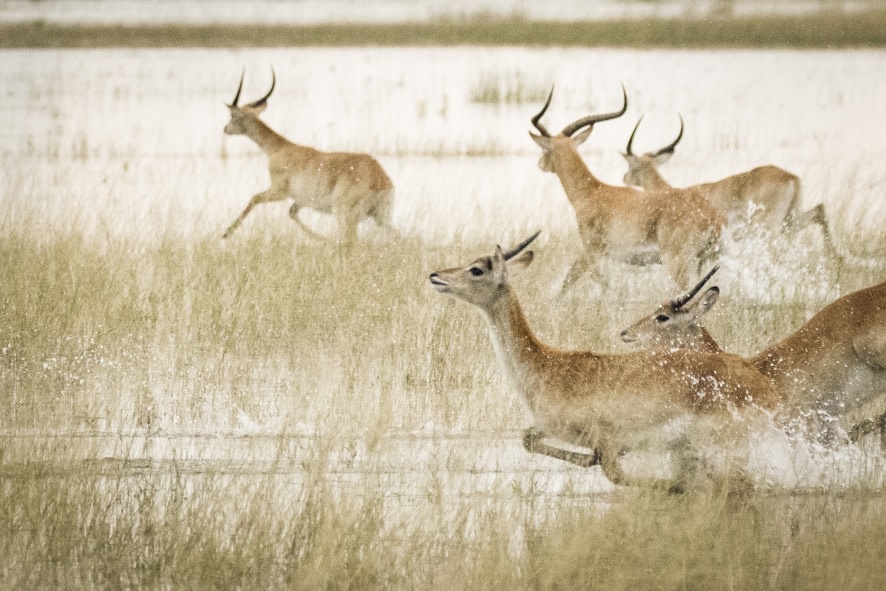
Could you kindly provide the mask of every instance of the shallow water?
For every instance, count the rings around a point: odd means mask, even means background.
[[[884,153],[886,138],[875,121],[886,99],[886,79],[870,73],[886,71],[885,51],[647,51],[507,48],[342,49],[0,51],[4,106],[0,114],[1,231],[31,223],[35,242],[69,229],[92,238],[126,236],[147,245],[172,234],[187,242],[217,236],[268,178],[264,159],[247,139],[221,134],[240,71],[246,66],[245,99],[265,93],[273,65],[279,84],[263,119],[290,139],[320,148],[369,151],[377,156],[398,187],[393,223],[406,235],[439,246],[458,240],[493,243],[542,228],[547,236],[574,234],[574,215],[556,178],[537,169],[538,149],[526,135],[540,102],[489,104],[471,100],[488,85],[522,86],[541,96],[556,82],[556,96],[546,119],[553,130],[590,111],[617,108],[623,82],[631,101],[627,117],[598,126],[581,151],[587,162],[606,181],[618,184],[624,171],[620,151],[639,115],[646,116],[634,150],[652,149],[672,140],[679,112],[686,121],[686,136],[665,173],[675,185],[713,179],[763,163],[776,163],[803,177],[805,205],[825,202],[837,237],[881,231],[886,214]],[[597,469],[581,470],[544,458],[527,457],[517,433],[396,435],[370,451],[361,443],[333,449],[327,474],[345,490],[356,479],[375,478],[398,499],[424,494],[441,472],[446,472],[445,494],[507,494],[534,486],[538,494],[605,492],[611,487]],[[301,441],[253,430],[248,416],[233,433],[159,433],[149,437],[102,433],[72,439],[88,454],[74,461],[141,469],[299,474],[297,454]],[[782,259],[748,242],[730,242],[719,277],[725,290],[763,304],[787,300],[819,302],[833,295],[834,286],[820,259],[815,235],[803,235]],[[760,440],[761,471],[786,479],[785,486],[812,486],[821,477],[848,469],[844,482],[878,470],[877,454],[857,449],[822,450],[769,438]],[[284,204],[273,204],[252,215],[239,232],[289,229]],[[46,442],[7,440],[3,462],[8,467],[24,460],[29,444],[52,449],[67,436],[35,435]],[[306,222],[323,231],[335,231],[327,217],[306,215]],[[773,296],[772,283],[785,286]],[[864,243],[848,245],[865,253]],[[668,285],[660,279],[642,285]]]

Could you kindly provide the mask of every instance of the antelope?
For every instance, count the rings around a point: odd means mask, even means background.
[[[271,182],[270,188],[254,195],[246,207],[225,232],[223,237],[228,239],[256,205],[293,198],[294,202],[289,210],[289,215],[309,235],[315,238],[324,238],[307,227],[299,217],[299,211],[306,207],[334,215],[337,221],[342,243],[347,245],[355,241],[359,221],[371,217],[380,225],[396,233],[390,222],[394,189],[393,183],[376,159],[367,154],[340,152],[325,152],[290,142],[259,119],[259,114],[266,108],[268,99],[274,90],[276,78],[272,71],[273,79],[271,88],[263,98],[242,106],[238,105],[243,83],[243,75],[233,100],[228,106],[231,118],[223,130],[226,135],[245,135],[258,145],[267,156]]]
[[[530,411],[534,425],[524,432],[523,445],[527,450],[585,466],[599,465],[614,484],[663,486],[677,491],[719,478],[702,456],[710,443],[734,448],[759,420],[769,420],[765,410],[771,408],[776,397],[765,378],[741,357],[725,353],[708,353],[685,350],[658,350],[619,354],[600,354],[589,351],[562,351],[539,340],[530,327],[509,281],[533,261],[534,252],[525,250],[539,232],[505,253],[501,248],[466,265],[433,272],[428,279],[435,290],[477,307],[484,318],[501,368]],[[656,453],[668,454],[675,459],[672,474],[649,474],[626,460],[633,454]],[[593,451],[589,453],[570,452],[543,442],[549,436]]]
[[[813,224],[820,226],[827,254],[834,258],[839,258],[829,230],[823,205],[819,204],[805,212],[801,210],[800,180],[796,175],[772,165],[766,165],[713,182],[694,185],[689,187],[702,195],[704,199],[725,216],[730,224],[749,224],[765,228],[774,234],[791,235]],[[684,124],[680,116],[680,130],[675,140],[668,145],[656,151],[637,155],[632,152],[632,143],[641,122],[641,116],[631,133],[623,156],[628,164],[628,169],[623,178],[624,184],[649,190],[665,190],[673,188],[659,173],[658,167],[670,159],[683,136]]]
[[[657,191],[644,191],[605,184],[593,176],[576,149],[589,137],[595,123],[620,117],[627,110],[627,94],[623,87],[624,103],[620,111],[583,117],[569,124],[557,135],[552,135],[540,121],[551,103],[553,87],[546,103],[530,121],[540,134],[529,133],[531,137],[544,152],[537,165],[544,171],[556,174],[575,212],[578,229],[583,245],[583,252],[570,268],[561,286],[561,292],[567,289],[589,270],[598,282],[605,286],[605,282],[597,268],[599,259],[605,257],[640,266],[662,263],[676,283],[683,288],[718,256],[720,245],[720,235],[726,220],[699,195],[690,190],[668,189]]]
[[[886,410],[886,282],[846,295],[826,306],[795,332],[747,360],[768,378],[780,399],[777,420],[790,429],[800,427],[813,436],[826,440],[833,436],[832,426],[840,426],[853,441],[884,424],[883,414]],[[720,290],[714,285],[696,299],[704,284],[715,271],[715,267],[700,283],[687,293],[665,302],[651,314],[643,317],[620,334],[623,341],[645,347],[678,348],[714,353],[723,351],[700,322],[717,301]]]

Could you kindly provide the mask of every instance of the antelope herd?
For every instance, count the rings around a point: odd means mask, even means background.
[[[550,104],[553,88],[542,110],[530,120],[540,134],[529,134],[543,152],[538,166],[543,170],[557,175],[574,210],[584,250],[568,272],[562,286],[564,290],[573,285],[583,273],[590,271],[601,284],[606,283],[597,266],[599,259],[607,257],[635,265],[663,264],[675,282],[683,288],[715,259],[720,249],[720,236],[726,219],[695,191],[668,188],[660,190],[638,190],[604,184],[593,175],[578,154],[577,147],[590,136],[595,123],[620,117],[627,110],[627,95],[623,88],[624,102],[621,110],[608,114],[584,117],[567,125],[559,134],[552,136],[540,121]]]
[[[540,340],[531,329],[510,280],[530,265],[535,254],[527,248],[539,232],[510,250],[500,248],[466,265],[433,272],[428,279],[435,290],[476,307],[485,320],[500,367],[534,420],[523,436],[524,449],[585,467],[598,465],[614,484],[659,486],[675,491],[747,478],[744,468],[756,436],[765,428],[803,434],[828,443],[842,434],[854,441],[886,422],[886,282],[849,294],[825,307],[794,333],[749,359],[723,351],[700,322],[720,296],[717,286],[701,292],[717,268],[698,279],[719,260],[724,229],[739,224],[765,228],[778,240],[814,223],[820,227],[828,254],[838,258],[821,204],[806,212],[800,210],[799,177],[774,166],[764,166],[714,182],[676,189],[663,179],[656,168],[672,156],[683,134],[683,119],[677,139],[658,151],[636,156],[631,149],[640,121],[635,125],[623,154],[629,168],[622,187],[605,184],[590,171],[577,150],[599,123],[620,118],[628,109],[627,91],[618,111],[580,117],[553,136],[541,121],[553,98],[553,88],[543,106],[529,121],[538,133],[529,134],[542,151],[539,168],[556,175],[574,212],[582,247],[562,282],[561,293],[572,288],[586,272],[607,290],[603,258],[640,266],[661,264],[680,289],[695,286],[622,331],[621,338],[638,348],[632,352],[616,354],[561,350]],[[256,194],[223,235],[228,239],[256,204],[293,199],[289,214],[309,235],[317,236],[298,217],[301,207],[332,214],[337,220],[342,245],[356,241],[358,224],[367,217],[396,233],[391,225],[394,185],[377,160],[366,154],[324,152],[288,141],[259,119],[277,80],[262,99],[238,106],[243,83],[242,75],[224,133],[247,136],[267,154],[271,188]]]
[[[536,424],[523,436],[526,449],[564,459],[557,449],[540,442],[547,435],[594,450],[584,465],[599,464],[608,478],[615,484],[653,484],[680,491],[715,478],[706,462],[707,447],[715,440],[733,447],[747,438],[750,427],[762,419],[766,409],[774,408],[776,394],[764,377],[748,362],[733,354],[700,352],[689,349],[651,350],[630,354],[597,354],[590,351],[562,351],[539,341],[528,324],[508,279],[530,264],[534,253],[524,250],[534,236],[506,253],[499,249],[464,266],[433,272],[429,280],[436,290],[477,307],[485,318],[499,363],[531,413]],[[662,475],[658,469],[645,472],[629,461],[630,453],[656,451],[674,458],[672,469]]]

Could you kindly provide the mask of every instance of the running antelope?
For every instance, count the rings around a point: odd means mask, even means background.
[[[778,418],[787,427],[799,426],[814,436],[828,438],[835,423],[854,440],[884,424],[881,418],[886,410],[886,282],[846,295],[825,307],[794,333],[747,360],[769,379],[780,398]],[[704,280],[687,293],[664,303],[650,315],[645,316],[621,333],[622,340],[644,347],[679,348],[708,352],[723,351],[700,322],[717,300],[720,291],[715,285],[695,299],[716,268]]]
[[[543,170],[557,175],[574,210],[584,251],[568,271],[561,289],[566,290],[589,270],[599,283],[606,284],[597,268],[599,259],[606,257],[636,265],[663,264],[674,281],[684,289],[719,253],[720,235],[726,219],[699,195],[690,190],[668,189],[657,191],[644,191],[605,184],[596,178],[581,159],[577,147],[589,137],[595,123],[620,117],[627,110],[627,95],[623,88],[624,104],[621,110],[611,113],[583,117],[569,124],[558,134],[552,136],[540,121],[550,104],[553,93],[552,89],[545,106],[530,120],[540,135],[530,132],[530,136],[544,150],[538,166]]]
[[[819,204],[804,213],[801,209],[800,179],[795,175],[775,166],[766,165],[713,182],[694,185],[688,188],[696,191],[727,218],[729,224],[749,224],[765,228],[771,232],[791,235],[813,224],[820,225],[827,254],[833,258],[839,258],[829,231],[823,204]],[[656,151],[637,155],[632,152],[632,143],[643,117],[640,117],[631,134],[623,155],[629,167],[623,178],[625,185],[639,187],[648,190],[666,190],[673,187],[659,174],[658,167],[669,160],[683,136],[684,126],[680,117],[680,131],[672,143]]]
[[[325,152],[290,142],[259,119],[275,86],[275,75],[270,90],[263,98],[243,106],[238,105],[243,83],[243,75],[232,103],[228,107],[231,117],[224,129],[226,135],[246,135],[267,154],[271,183],[270,188],[254,195],[246,207],[225,232],[224,238],[229,237],[256,205],[293,198],[294,202],[289,210],[289,215],[312,237],[323,238],[305,225],[298,216],[300,209],[306,207],[334,215],[338,223],[341,243],[350,244],[356,239],[359,221],[369,217],[374,218],[377,223],[393,231],[390,220],[394,190],[393,183],[381,166],[371,155],[342,152]]]
[[[539,341],[530,327],[509,281],[533,261],[533,251],[524,251],[537,233],[506,253],[498,246],[492,255],[479,258],[467,265],[434,272],[428,277],[435,290],[477,307],[485,319],[499,363],[532,415],[535,424],[524,433],[524,448],[583,466],[600,465],[613,484],[666,486],[676,490],[705,482],[709,476],[716,482],[723,473],[704,457],[713,447],[736,450],[752,428],[769,419],[763,409],[772,408],[776,398],[766,379],[751,365],[734,354],[660,350],[621,354],[599,354],[589,351],[563,351]],[[651,453],[674,459],[669,473],[646,471],[630,460]],[[543,442],[546,436],[594,450],[590,453],[570,452]]]

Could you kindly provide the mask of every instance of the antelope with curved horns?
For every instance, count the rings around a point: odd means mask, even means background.
[[[886,282],[846,295],[826,306],[795,332],[748,359],[770,382],[779,395],[778,420],[788,427],[800,426],[813,436],[829,438],[834,421],[854,440],[883,424],[883,415],[886,410]],[[701,323],[701,317],[712,308],[719,295],[718,287],[710,287],[697,299],[692,301],[704,285],[704,280],[686,294],[664,303],[650,315],[646,315],[621,333],[622,340],[642,347],[679,348],[708,352],[723,351]]]
[[[506,252],[498,246],[491,256],[480,257],[467,265],[430,273],[429,281],[437,291],[477,307],[484,318],[500,365],[532,415],[535,424],[524,433],[523,444],[527,450],[586,466],[599,464],[608,478],[615,484],[650,484],[682,489],[723,474],[703,457],[712,447],[738,450],[750,431],[769,419],[764,410],[773,406],[776,397],[767,380],[751,365],[736,355],[679,350],[610,354],[560,350],[540,341],[529,326],[509,279],[527,267],[533,259],[533,252],[524,250],[538,233]],[[675,458],[671,474],[652,474],[628,460],[634,454],[660,453]],[[590,449],[591,453],[570,452],[542,443],[546,435]]]
[[[693,191],[675,189],[644,191],[605,184],[596,178],[581,159],[576,148],[590,136],[595,123],[620,117],[627,110],[627,95],[623,86],[624,104],[620,111],[583,117],[569,124],[557,135],[552,135],[540,121],[551,103],[553,88],[542,110],[530,119],[539,134],[529,134],[544,151],[538,166],[543,170],[557,175],[575,212],[578,229],[583,245],[583,252],[568,271],[561,289],[566,290],[589,270],[600,284],[606,284],[597,267],[599,259],[605,257],[636,265],[663,264],[674,281],[683,288],[719,255],[721,229],[725,224],[724,217]]]
[[[800,179],[795,175],[773,165],[766,165],[713,182],[692,185],[688,188],[696,191],[715,208],[725,216],[730,224],[748,223],[766,228],[775,233],[791,235],[813,224],[820,226],[827,255],[839,259],[828,225],[823,205],[819,204],[804,213],[801,209]],[[651,190],[666,190],[673,187],[659,174],[658,167],[669,160],[683,136],[684,124],[681,115],[679,133],[673,142],[659,150],[638,155],[633,153],[632,144],[643,117],[639,119],[630,136],[623,156],[628,164],[628,169],[623,178],[625,185]]]
[[[257,116],[267,107],[267,101],[274,89],[276,79],[274,74],[271,88],[263,98],[242,106],[238,105],[243,83],[243,75],[233,101],[228,107],[231,117],[224,129],[226,135],[246,135],[267,154],[271,183],[270,188],[254,195],[246,207],[224,233],[224,238],[229,237],[257,204],[293,199],[289,214],[309,236],[324,238],[307,227],[298,216],[299,210],[306,207],[334,215],[337,221],[342,243],[349,244],[356,240],[358,223],[364,219],[371,217],[380,225],[397,234],[390,221],[394,191],[393,183],[376,159],[367,154],[340,152],[325,152],[293,143],[274,131]]]

